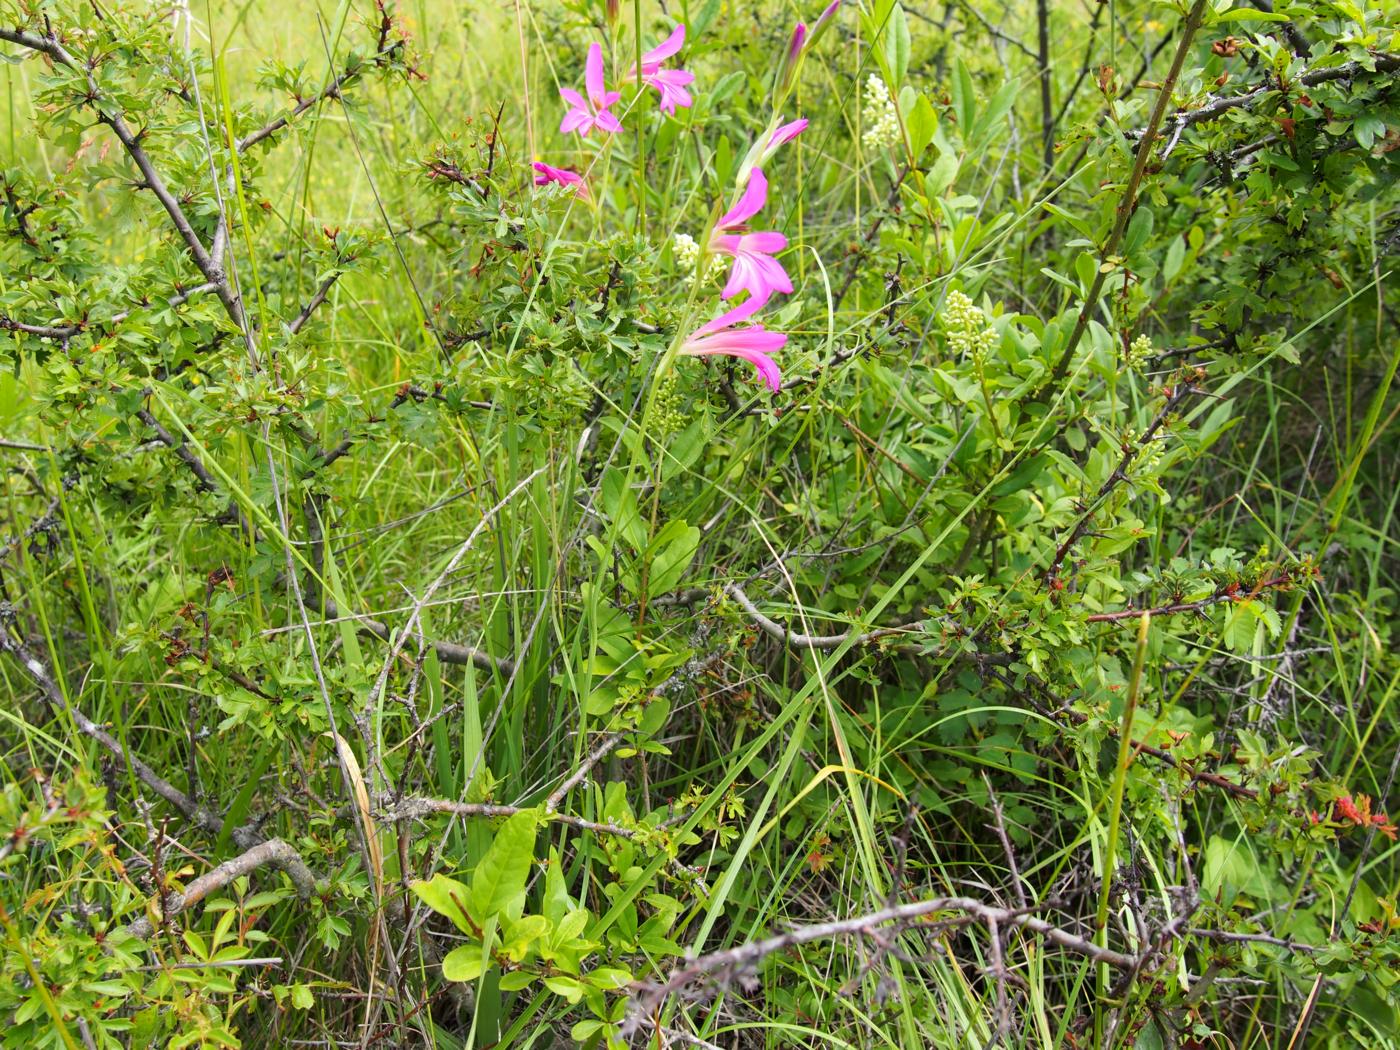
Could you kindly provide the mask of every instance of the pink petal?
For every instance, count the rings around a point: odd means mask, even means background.
[[[751,297],[749,301],[761,307],[771,298],[771,292],[766,291],[752,262],[748,257],[740,255],[735,257],[727,282],[721,294],[722,299],[728,300],[746,289],[751,292]]]
[[[660,93],[659,107],[668,114],[673,114],[678,106],[689,108],[692,104],[692,97],[684,86],[694,81],[694,73],[682,70],[662,70],[656,73],[644,75],[645,84],[654,88]]]
[[[575,90],[570,88],[560,88],[559,93],[561,97],[570,107],[578,109],[587,109],[584,98]]]
[[[750,299],[698,329],[691,338],[701,338],[716,333],[752,316],[763,304]]]
[[[843,0],[833,0],[819,17],[813,28],[813,37],[820,33],[825,27],[829,20],[834,16],[841,4]]]
[[[585,110],[579,109],[571,109],[565,114],[560,126],[560,132],[569,133],[582,128],[581,134],[587,134],[587,128],[592,122],[591,118]]]
[[[754,252],[772,254],[785,250],[788,244],[787,239],[783,234],[771,231],[746,234],[742,236],[739,241],[738,249],[741,253]]]
[[[612,133],[617,133],[623,130],[622,126],[615,115],[605,109],[601,109],[598,113],[594,121],[595,125],[602,130]]]
[[[740,199],[730,211],[720,218],[717,224],[718,230],[737,226],[745,222],[763,208],[766,202],[768,183],[761,169],[755,167]]]
[[[807,128],[809,122],[805,117],[783,125],[776,129],[770,138],[766,148],[770,151],[793,139]]]
[[[603,105],[603,100],[605,88],[603,59],[601,47],[596,41],[590,46],[585,67],[585,82],[589,98],[597,105]]]
[[[684,43],[686,28],[684,24],[678,24],[665,41],[646,53],[642,57],[643,68],[645,73],[647,65],[658,64],[678,52]]]
[[[760,355],[752,357],[744,356],[758,371],[761,377],[774,393],[779,392],[782,385],[781,372],[777,364],[768,357]]]
[[[738,254],[739,246],[742,239],[739,235],[717,235],[711,237],[710,246],[712,251],[733,256]]]
[[[807,28],[804,23],[798,22],[795,27],[790,41],[788,53],[785,60],[788,65],[794,62],[802,50],[807,33]]]

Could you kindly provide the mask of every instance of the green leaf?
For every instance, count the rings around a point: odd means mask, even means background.
[[[969,137],[974,141],[980,141],[987,137],[1010,112],[1021,90],[1020,85],[1015,81],[1007,81],[992,98],[986,110],[980,115]]]
[[[955,62],[954,76],[951,85],[951,94],[953,107],[961,133],[965,142],[969,138],[975,122],[976,112],[976,91],[972,76],[962,59],[958,57]]]
[[[309,986],[302,984],[296,984],[291,987],[291,1003],[296,1009],[309,1010],[314,1006],[315,1002],[314,996]]]
[[[526,915],[517,920],[507,920],[502,936],[501,950],[516,962],[523,962],[535,942],[547,935],[551,927],[550,921],[542,915]]]
[[[526,886],[531,868],[539,814],[533,809],[510,816],[497,832],[487,853],[477,865],[472,877],[470,909],[473,917],[484,926],[490,918],[502,916],[518,918],[523,910]]]
[[[937,129],[937,114],[926,96],[919,94],[906,116],[906,124],[913,156],[918,159],[932,141]]]
[[[884,29],[884,53],[892,78],[889,88],[896,92],[903,81],[908,69],[910,54],[910,34],[906,16],[900,3],[894,3]]]
[[[584,993],[584,988],[578,981],[570,977],[560,976],[551,976],[543,978],[543,983],[554,993],[563,997],[571,1004],[575,1004],[580,1001]]]
[[[1263,11],[1252,8],[1237,8],[1220,14],[1215,18],[1214,22],[1243,22],[1247,21],[1284,22],[1289,21],[1288,16],[1277,12],[1269,11]]]
[[[656,550],[652,560],[649,581],[649,590],[654,594],[660,594],[674,589],[687,571],[698,549],[701,533],[699,529],[681,520],[675,520],[667,524],[657,535],[651,546]]]
[[[409,885],[412,890],[430,909],[437,913],[450,919],[459,931],[470,934],[479,932],[468,920],[468,914],[472,914],[471,893],[465,885],[438,873],[430,881],[416,880]]]
[[[470,942],[454,949],[443,958],[442,965],[443,976],[448,980],[461,982],[477,980],[484,971],[483,946],[480,942]]]

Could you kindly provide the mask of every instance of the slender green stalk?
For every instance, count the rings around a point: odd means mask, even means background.
[[[1095,941],[1101,947],[1107,947],[1107,923],[1113,886],[1127,772],[1132,756],[1132,724],[1141,693],[1151,618],[1150,613],[1143,613],[1140,619],[1131,678],[1120,724],[1118,754],[1111,791],[1107,833],[1103,856],[1100,897],[1095,920]],[[1101,1045],[1102,1001],[1108,990],[1109,968],[1101,963],[1098,969],[1099,1005],[1095,1012],[1096,1045]]]

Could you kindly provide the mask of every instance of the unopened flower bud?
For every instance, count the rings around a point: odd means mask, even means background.
[[[789,94],[795,81],[803,54],[807,33],[807,29],[804,23],[800,22],[796,24],[775,83],[775,99],[779,102]]]

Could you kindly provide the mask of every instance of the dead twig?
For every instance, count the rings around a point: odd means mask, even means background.
[[[262,842],[213,868],[190,883],[183,892],[170,895],[159,894],[146,905],[149,914],[127,925],[124,932],[139,939],[145,940],[156,930],[156,922],[162,924],[235,880],[264,866],[283,871],[295,885],[299,895],[304,899],[317,889],[317,881],[297,851],[281,839],[273,838]]]

